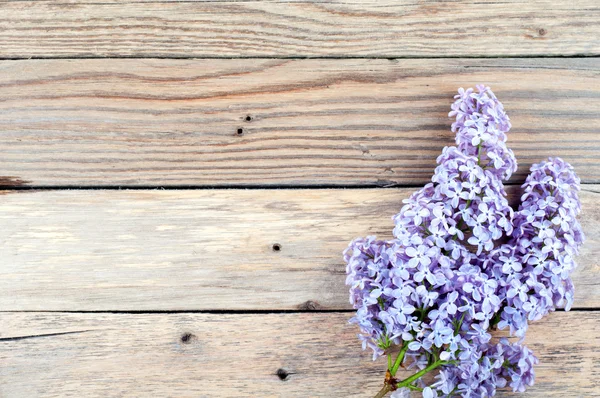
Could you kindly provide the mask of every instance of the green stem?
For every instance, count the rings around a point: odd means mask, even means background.
[[[408,387],[413,382],[421,377],[427,373],[435,369],[440,366],[450,363],[447,361],[438,360],[424,369],[407,378],[400,382],[396,385],[396,388]]]
[[[408,349],[408,342],[404,342],[404,343],[393,365],[391,363],[391,354],[388,354],[388,368],[390,373],[392,377],[396,374],[405,357],[405,355]],[[392,385],[386,383],[374,398],[381,398],[385,396],[388,392],[392,391]]]
[[[427,314],[427,313],[425,309],[426,308],[424,308],[420,309],[421,312],[419,318],[419,322],[422,322],[425,318]]]
[[[424,369],[401,381],[394,386],[386,383],[377,394],[374,398],[382,398],[389,392],[399,388],[410,388],[408,389],[419,391],[419,387],[412,385],[412,383],[420,378],[424,375],[440,366],[450,363],[449,361],[438,360]],[[405,343],[398,356],[390,372],[393,378],[403,360],[408,349],[408,344]]]
[[[454,333],[456,336],[459,332],[462,326],[462,324],[464,320],[466,312],[463,312],[463,313],[459,322],[457,323],[456,328]]]
[[[403,361],[406,353],[408,349],[408,342],[405,342],[394,363],[391,369],[390,370],[392,377],[395,376],[395,375]]]
[[[420,388],[415,385],[407,385],[409,386],[405,386],[411,390],[416,391],[422,392],[423,390],[423,388]]]

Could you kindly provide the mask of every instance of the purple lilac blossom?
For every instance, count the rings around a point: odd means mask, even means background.
[[[507,133],[511,126],[502,105],[488,87],[477,85],[477,91],[460,89],[449,115],[456,117],[451,130],[456,133],[456,146],[446,147],[438,158],[432,181],[409,197],[394,219],[393,240],[382,241],[372,237],[355,239],[344,252],[351,303],[357,311],[350,322],[359,326],[363,348],[372,348],[374,361],[393,346],[407,347],[406,362],[418,371],[432,364],[433,357],[442,360],[435,382],[427,387],[419,380],[424,397],[449,396],[482,397],[493,396],[498,387],[510,386],[515,391],[522,391],[534,381],[533,365],[538,362],[533,353],[519,342],[511,343],[505,339],[492,343],[491,328],[507,329],[512,336],[523,338],[529,322],[537,320],[558,307],[569,309],[573,301],[573,286],[570,275],[576,265],[574,258],[585,237],[576,218],[580,211],[578,195],[580,181],[569,164],[556,157],[534,165],[523,186],[524,192],[517,212],[509,206],[503,184],[518,167],[513,153],[506,145]]]

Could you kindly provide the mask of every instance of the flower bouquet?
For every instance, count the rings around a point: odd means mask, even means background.
[[[506,144],[510,123],[502,105],[488,87],[478,85],[477,90],[460,88],[449,116],[456,118],[451,127],[456,134],[456,146],[443,148],[431,181],[413,194],[395,217],[394,239],[385,242],[372,237],[355,239],[344,252],[351,303],[358,312],[349,322],[359,325],[363,347],[373,349],[373,360],[381,356],[387,356],[387,371],[383,387],[375,397],[382,397],[393,391],[392,397],[399,397],[411,391],[420,391],[424,397],[486,397],[495,395],[497,388],[509,385],[515,391],[523,391],[534,382],[534,366],[538,361],[531,350],[521,344],[530,322],[538,320],[558,307],[571,308],[574,290],[570,275],[576,265],[574,258],[585,237],[576,218],[580,211],[578,193],[580,181],[569,164],[558,158],[552,158],[533,166],[523,186],[524,191],[517,211],[510,207],[503,184],[517,168],[515,156]],[[495,329],[507,329],[513,338],[493,338],[490,332]],[[395,378],[400,367],[413,371],[412,375],[402,380]]]

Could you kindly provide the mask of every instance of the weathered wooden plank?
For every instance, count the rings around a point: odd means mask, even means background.
[[[346,324],[350,313],[230,315],[210,314],[93,314],[1,313],[0,337],[42,336],[0,342],[0,395],[10,397],[95,396],[259,397],[366,397],[375,395],[383,379],[384,361],[372,362],[369,353],[361,351],[356,335],[356,326]],[[537,354],[541,362],[536,371],[536,385],[528,390],[526,397],[597,397],[600,390],[598,359],[600,318],[595,312],[560,313],[552,314],[531,326],[526,342]],[[276,375],[279,369],[289,374],[284,381]],[[499,397],[514,396],[506,392]],[[75,331],[70,334],[48,335]]]
[[[70,311],[95,310],[142,310],[349,309],[342,251],[353,237],[375,234],[386,238],[391,236],[392,218],[412,189],[363,189],[358,190],[274,190],[128,191],[50,191],[9,193],[0,198],[0,311],[41,310]],[[583,212],[582,222],[588,239],[579,258],[580,266],[574,276],[576,287],[575,308],[600,308],[600,206],[598,186],[586,186],[582,192]]]
[[[513,181],[522,181],[529,165],[550,155],[561,156],[576,166],[584,182],[600,183],[600,93],[597,82],[600,70],[600,59],[396,60],[41,60],[0,62],[0,176],[0,185],[64,186],[269,185],[309,185],[420,184],[429,180],[441,148],[454,142],[447,113],[457,88],[484,82],[491,85],[506,106],[514,126],[508,140],[522,166]]]
[[[597,39],[600,32],[600,8],[595,0],[575,0],[568,3],[550,0],[511,0],[500,2],[469,0],[446,2],[433,1],[408,3],[395,0],[381,0],[362,3],[354,1],[320,2],[309,1],[297,2],[228,1],[206,2],[137,2],[107,3],[50,1],[46,2],[16,2],[0,3],[0,56],[5,58],[62,57],[243,57],[253,56],[274,57],[317,57],[361,56],[374,57],[471,56],[600,55],[600,44]]]

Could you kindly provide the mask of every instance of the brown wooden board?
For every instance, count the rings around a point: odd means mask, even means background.
[[[585,183],[600,183],[600,59],[553,59],[333,60],[37,60],[0,62],[0,185],[23,186],[353,186],[357,185],[422,184],[430,179],[436,159],[443,147],[455,142],[447,115],[458,87],[470,87],[482,82],[490,85],[505,106],[513,124],[508,143],[515,152],[521,167],[512,182],[521,183],[530,165],[551,156],[560,156],[572,163]]]
[[[600,9],[596,0],[576,0],[565,2],[538,0],[423,2],[388,0],[358,2],[353,0],[329,2],[307,1],[248,1],[180,2],[162,1],[146,2],[132,1],[120,2],[24,1],[0,3],[0,58],[53,57],[346,57],[539,56],[600,55]]]
[[[355,236],[374,235],[390,238],[393,225],[391,218],[414,189],[311,190],[224,190],[42,191],[38,192],[10,191],[0,197],[0,259],[0,311],[193,310],[285,310],[350,309],[342,251]],[[578,259],[580,265],[573,276],[576,288],[574,308],[600,308],[600,201],[600,187],[586,185],[581,195],[583,210],[581,219],[587,240]],[[514,202],[515,187],[511,187]]]
[[[356,336],[358,330],[355,325],[347,325],[350,313],[275,314],[120,314],[0,313],[0,395],[8,397],[66,396],[107,397],[137,396],[186,397],[373,397],[382,384],[386,364],[383,358],[373,364],[370,352],[363,352]],[[536,384],[523,395],[514,395],[506,391],[499,393],[498,397],[597,397],[600,390],[600,374],[598,363],[600,318],[593,312],[556,312],[531,325],[525,342],[542,362],[536,367]]]

